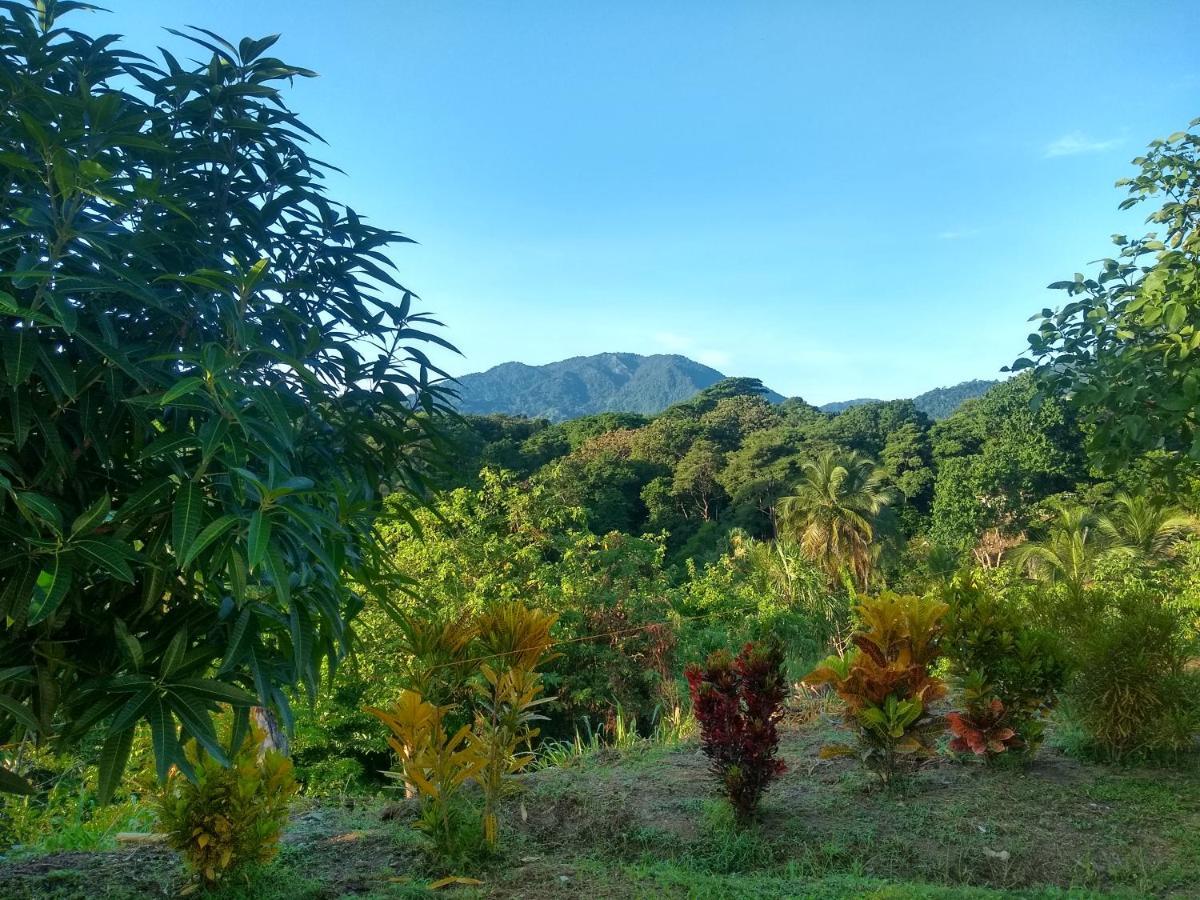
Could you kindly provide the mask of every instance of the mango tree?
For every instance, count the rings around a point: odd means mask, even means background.
[[[308,154],[316,135],[283,103],[281,87],[310,73],[270,55],[276,36],[232,44],[203,29],[181,34],[205,59],[189,64],[164,51],[159,62],[121,48],[115,35],[92,38],[62,24],[62,16],[85,4],[0,2],[0,487],[0,743],[54,739],[66,746],[99,732],[101,792],[108,795],[124,767],[137,723],[148,722],[160,777],[173,765],[188,768],[180,744],[191,737],[218,760],[227,758],[210,714],[229,703],[242,729],[250,705],[267,705],[289,720],[288,687],[316,691],[321,672],[347,650],[350,621],[364,602],[351,584],[377,587],[392,579],[373,545],[373,523],[383,493],[417,496],[439,451],[437,422],[447,403],[441,374],[421,348],[444,343],[394,274],[388,252],[406,239],[329,198],[322,180],[331,167]],[[28,788],[12,771],[0,769],[6,788]]]

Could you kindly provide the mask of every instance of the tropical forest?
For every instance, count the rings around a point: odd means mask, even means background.
[[[228,37],[166,4],[114,4],[114,14],[74,0],[0,0],[0,898],[383,898],[422,897],[1003,898],[1200,897],[1200,118],[1138,135],[1093,194],[1131,233],[1110,235],[1073,215],[1101,259],[1055,250],[1056,281],[1025,284],[1004,358],[952,378],[918,358],[908,380],[836,381],[837,355],[868,339],[934,358],[956,337],[932,333],[918,350],[848,309],[834,328],[804,327],[828,349],[829,383],[801,388],[779,368],[663,336],[655,353],[614,352],[600,321],[559,303],[580,339],[520,364],[501,346],[489,371],[465,374],[455,308],[424,268],[415,284],[404,208],[365,216],[352,203],[382,189],[338,168],[351,149],[385,158],[371,110],[338,98],[356,134],[329,136],[291,104],[317,73],[281,58],[316,6],[269,10],[285,36]],[[323,64],[387,82],[389,61],[351,53]],[[1067,135],[1037,162],[1078,158],[1083,137]],[[785,263],[802,273],[828,252],[819,241]],[[387,8],[351,1],[342,12],[387,17]],[[723,298],[731,315],[749,315],[746,296]],[[497,343],[509,310],[490,300]],[[242,10],[249,31],[268,10]],[[514,237],[511,253],[543,257]]]

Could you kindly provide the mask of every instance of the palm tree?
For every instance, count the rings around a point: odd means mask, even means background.
[[[780,498],[777,528],[782,538],[796,541],[805,555],[821,566],[832,581],[845,570],[849,571],[858,588],[866,589],[877,553],[874,544],[881,514],[893,500],[894,492],[884,484],[884,473],[869,459],[853,451],[828,450],[804,464],[802,479],[791,496]]]
[[[1122,493],[1115,497],[1112,508],[1099,518],[1098,526],[1111,543],[1113,549],[1149,561],[1170,559],[1179,544],[1189,536],[1200,533],[1200,520],[1178,507],[1168,506],[1145,495],[1133,495]]]
[[[1101,525],[1101,516],[1084,507],[1059,503],[1054,505],[1058,515],[1050,525],[1045,538],[1040,541],[1028,541],[1009,551],[1006,556],[1036,579],[1064,584],[1072,597],[1078,598],[1090,582],[1095,562],[1112,549],[1112,544]]]

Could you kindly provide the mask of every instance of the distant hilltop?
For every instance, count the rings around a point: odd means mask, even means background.
[[[465,375],[459,379],[459,411],[479,415],[498,413],[561,421],[603,412],[629,412],[653,415],[726,378],[726,374],[678,354],[603,353],[590,356],[581,356],[537,366],[509,361],[482,372]],[[996,381],[972,380],[950,387],[934,389],[913,398],[915,405],[935,420],[947,417],[965,400],[982,395]],[[876,400],[858,399],[822,405],[823,411],[834,412]],[[769,389],[764,396],[772,402],[781,402],[785,397]]]
[[[999,381],[975,379],[967,381],[948,387],[935,388],[912,398],[914,405],[932,419],[936,420],[945,419],[966,401],[981,396]],[[860,398],[846,401],[838,401],[824,404],[819,407],[822,411],[836,413],[852,407],[881,401],[874,398]]]

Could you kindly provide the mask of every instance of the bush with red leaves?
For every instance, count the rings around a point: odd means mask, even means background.
[[[990,703],[970,706],[963,712],[952,712],[947,715],[947,722],[954,736],[949,745],[951,751],[959,753],[972,753],[978,756],[992,757],[1010,750],[1020,749],[1025,744],[1009,724],[1007,710],[999,699],[992,699]]]
[[[753,817],[762,795],[771,781],[785,770],[784,763],[777,756],[779,737],[777,728],[786,691],[782,648],[776,643],[748,643],[735,659],[725,650],[713,652],[703,665],[692,663],[685,670],[695,715],[701,730],[702,748],[733,807],[737,820],[744,824]]]

